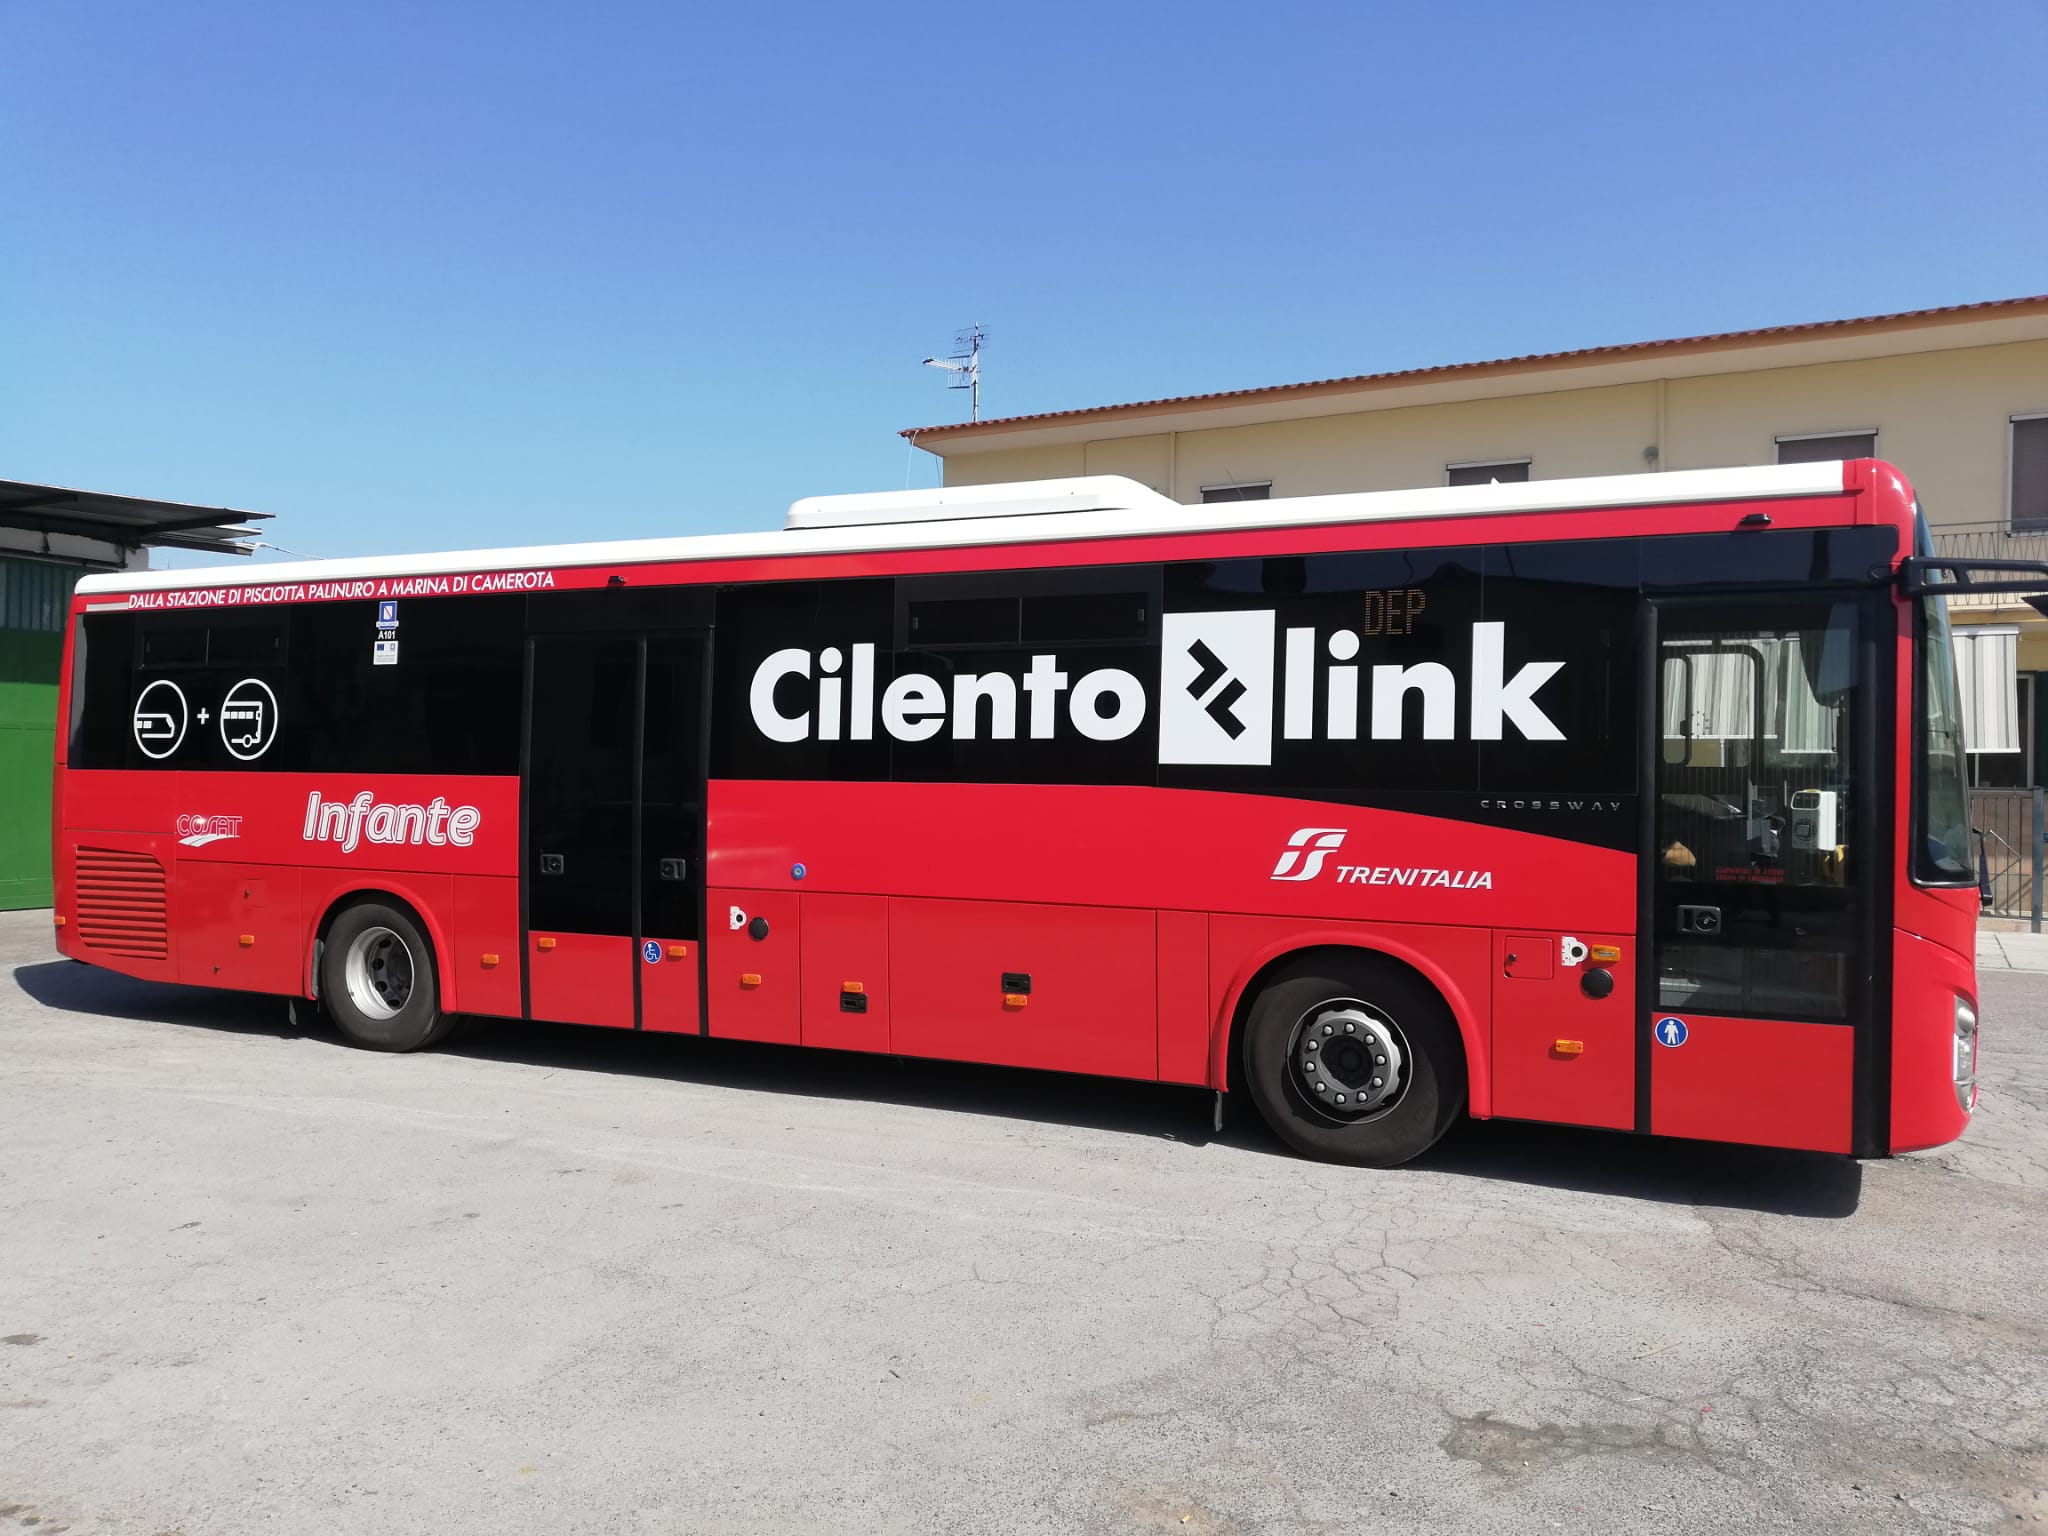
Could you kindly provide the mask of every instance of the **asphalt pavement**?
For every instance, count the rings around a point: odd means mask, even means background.
[[[427,1056],[377,1057],[289,1027],[280,1001],[137,983],[54,958],[45,914],[0,915],[0,1517],[50,1533],[997,1532],[1947,1532],[2027,1529],[2048,1520],[2048,974],[1985,971],[1982,1109],[1959,1145],[1884,1163],[1496,1123],[1463,1127],[1417,1167],[1380,1173],[1298,1162],[1243,1113],[1211,1136],[1209,1095],[1154,1086],[558,1027],[499,1024]]]

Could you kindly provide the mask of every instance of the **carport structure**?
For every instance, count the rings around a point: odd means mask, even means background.
[[[255,526],[270,514],[0,479],[0,909],[46,906],[51,901],[51,792],[57,691],[65,616],[73,586],[88,571],[144,567],[150,548],[174,548],[225,557],[250,555],[258,539]]]

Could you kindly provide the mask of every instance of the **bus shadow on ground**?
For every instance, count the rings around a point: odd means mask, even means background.
[[[440,1049],[446,1054],[531,1067],[671,1080],[757,1093],[883,1103],[1003,1119],[1045,1122],[1174,1142],[1293,1158],[1241,1094],[1233,1096],[1221,1133],[1211,1132],[1213,1097],[1207,1090],[1024,1069],[757,1044],[749,1042],[496,1019],[476,1022]],[[1850,1217],[1860,1205],[1863,1165],[1841,1156],[1653,1138],[1553,1125],[1492,1121],[1463,1123],[1414,1165],[1417,1171],[1684,1206],[1724,1208],[1811,1219]],[[16,967],[13,980],[37,1004],[58,1011],[278,1038],[306,1036],[348,1049],[322,1020],[307,1029],[293,1026],[282,998],[141,981],[64,960]]]

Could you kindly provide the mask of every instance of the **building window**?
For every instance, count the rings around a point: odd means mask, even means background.
[[[1531,458],[1524,457],[1517,459],[1456,463],[1447,466],[1447,484],[1451,486],[1470,486],[1497,483],[1524,483],[1530,479]]]
[[[1779,435],[1776,439],[1776,462],[1782,464],[1812,463],[1876,457],[1877,430],[1873,428],[1810,434]]]
[[[2014,416],[2010,420],[2008,507],[2011,529],[2016,532],[2048,532],[2048,414]]]
[[[2034,736],[2038,673],[2020,673],[2016,675],[2015,702],[2016,747],[1994,752],[1969,751],[1968,758],[1971,788],[2029,788],[2034,782]]]
[[[1206,485],[1201,486],[1201,499],[1204,504],[1271,499],[1272,481],[1251,482],[1236,482]]]

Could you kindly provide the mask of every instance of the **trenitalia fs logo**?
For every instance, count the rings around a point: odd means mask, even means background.
[[[1453,740],[1460,734],[1459,678],[1442,662],[1359,667],[1360,635],[1352,629],[1338,629],[1319,645],[1315,627],[1279,627],[1276,609],[1162,614],[1158,762],[1271,766],[1276,738],[1292,741],[1315,740],[1320,695],[1323,740],[1401,741],[1406,734],[1409,694],[1419,696],[1423,740]],[[1124,668],[1069,669],[1055,652],[1033,654],[1022,673],[956,671],[948,679],[909,671],[878,686],[875,644],[778,649],[761,661],[751,679],[748,702],[756,729],[773,742],[873,740],[878,730],[900,743],[924,742],[946,732],[956,741],[1051,740],[1068,730],[1092,741],[1114,742],[1135,734],[1146,722],[1149,696],[1139,677]],[[1471,664],[1462,722],[1470,741],[1503,741],[1510,725],[1526,741],[1562,741],[1564,734],[1538,704],[1536,695],[1565,666],[1562,661],[1531,661],[1506,676],[1504,623],[1476,622],[1470,626]],[[1275,699],[1276,650],[1284,663]]]
[[[1289,837],[1287,847],[1276,864],[1270,878],[1277,881],[1301,882],[1312,880],[1318,876],[1329,853],[1342,847],[1347,830],[1311,827],[1298,830]]]
[[[1493,878],[1491,870],[1458,870],[1426,867],[1335,864],[1333,883],[1466,890],[1492,889]],[[1342,848],[1349,830],[1309,826],[1292,833],[1269,878],[1280,882],[1307,882],[1321,875],[1326,858]]]

